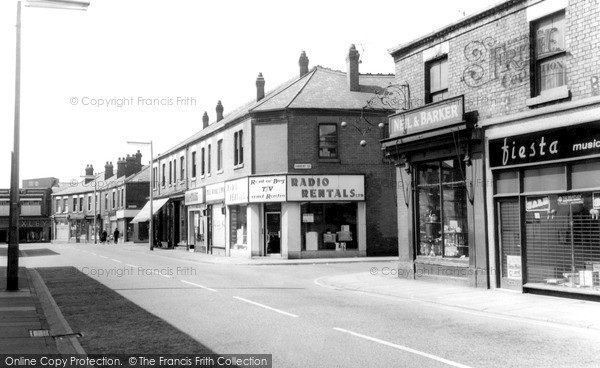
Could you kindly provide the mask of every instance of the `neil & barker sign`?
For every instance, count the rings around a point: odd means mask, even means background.
[[[390,138],[408,136],[413,134],[448,127],[460,123],[464,121],[464,107],[463,96],[451,98],[435,103],[429,104],[425,106],[391,116],[389,126],[390,134]]]
[[[516,165],[582,157],[600,154],[600,121],[577,126],[550,130],[490,140],[489,144],[490,162],[490,167],[495,168]]]

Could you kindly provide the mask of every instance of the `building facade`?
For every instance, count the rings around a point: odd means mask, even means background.
[[[405,195],[406,203],[398,206],[399,243],[402,274],[467,283],[477,287],[506,288],[529,292],[572,293],[591,296],[600,295],[600,223],[598,213],[600,206],[599,80],[600,72],[599,29],[600,10],[596,1],[563,0],[531,1],[512,0],[503,2],[412,42],[390,50],[395,62],[397,83],[408,86],[412,98],[405,107],[409,111],[400,111],[390,118],[390,138],[383,141],[384,149],[396,160],[399,183],[398,196]]]
[[[309,70],[306,54],[302,53],[299,61],[300,71],[299,76],[265,94],[265,81],[261,73],[256,80],[256,99],[226,115],[220,100],[216,109],[216,121],[210,124],[207,112],[203,117],[202,130],[154,160],[156,208],[162,206],[155,218],[158,239],[171,245],[185,244],[200,252],[244,257],[271,256],[286,258],[339,257],[397,255],[394,206],[393,169],[383,155],[378,142],[385,134],[384,126],[391,109],[379,106],[365,109],[367,101],[393,81],[393,75],[373,75],[359,74],[357,49],[352,45],[347,56],[348,71],[344,72],[318,67]]]
[[[53,241],[83,242],[99,241],[101,235],[105,230],[109,239],[117,228],[120,234],[120,242],[148,240],[148,229],[144,226],[134,226],[131,222],[148,200],[150,182],[149,177],[149,166],[143,167],[141,163],[141,154],[138,150],[136,154],[121,158],[117,162],[117,170],[115,174],[112,162],[106,162],[104,173],[95,174],[92,164],[86,167],[84,179],[70,182],[52,195],[53,209]]]
[[[54,178],[40,178],[34,179],[23,180],[20,196],[19,243],[47,242],[51,241],[52,233],[51,221],[52,207],[51,197],[53,189],[58,188],[58,179]],[[0,192],[0,242],[8,242],[9,230],[10,200],[10,189],[2,189]]]

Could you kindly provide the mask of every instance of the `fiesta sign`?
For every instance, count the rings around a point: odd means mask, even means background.
[[[403,113],[397,114],[390,117],[389,132],[390,138],[397,137],[408,136],[417,133],[433,130],[450,126],[460,123],[464,121],[464,108],[463,97],[459,96],[445,100]]]

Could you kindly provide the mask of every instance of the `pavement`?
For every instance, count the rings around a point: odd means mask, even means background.
[[[202,263],[236,265],[290,265],[348,263],[352,262],[377,263],[382,262],[380,267],[371,268],[371,272],[365,272],[321,277],[314,282],[323,287],[411,301],[472,313],[488,314],[500,318],[515,319],[532,323],[547,323],[559,326],[600,331],[600,306],[598,302],[521,293],[499,289],[487,290],[427,281],[400,278],[381,272],[384,268],[394,264],[396,257],[361,258],[284,259],[273,257],[240,258],[217,256],[187,251],[182,247],[171,249],[156,248],[151,252],[145,244],[124,243],[115,246],[135,252],[145,252],[160,256]],[[42,280],[34,269],[19,268],[19,291],[6,292],[6,267],[0,267],[0,352],[47,354],[85,354],[64,318]],[[95,246],[92,244],[80,244],[84,246]]]

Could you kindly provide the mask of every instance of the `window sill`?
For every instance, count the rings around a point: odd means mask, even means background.
[[[239,165],[234,166],[234,170],[238,170],[243,168],[244,166],[243,162],[242,164],[237,164]]]
[[[454,258],[438,257],[434,257],[418,255],[415,261],[417,263],[435,265],[450,266],[465,267],[469,267],[469,258]]]
[[[544,91],[540,95],[536,97],[532,98],[526,100],[526,104],[528,107],[532,107],[546,103],[560,100],[565,99],[570,97],[570,92],[567,85],[566,85]]]
[[[221,170],[218,170],[216,174],[219,175],[223,173],[225,171]]]
[[[318,162],[323,163],[339,163],[342,161],[338,158],[333,158],[319,157]]]

